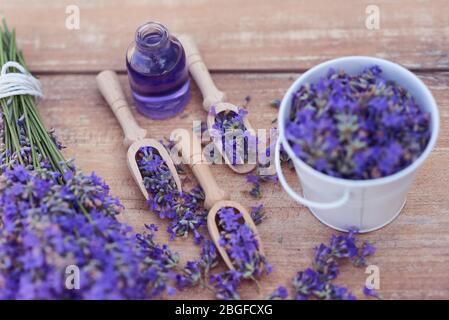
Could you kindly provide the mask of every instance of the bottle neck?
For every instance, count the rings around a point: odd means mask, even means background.
[[[135,40],[137,48],[141,51],[146,52],[152,52],[160,50],[165,48],[169,46],[170,40],[170,36],[168,31],[162,24],[155,22],[151,22],[143,25],[138,28],[135,35]]]

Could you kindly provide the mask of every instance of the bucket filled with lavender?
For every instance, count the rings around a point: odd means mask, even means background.
[[[298,202],[308,207],[319,220],[337,230],[345,231],[356,226],[362,233],[375,230],[391,222],[400,212],[405,204],[407,194],[417,170],[429,155],[437,139],[439,127],[439,114],[434,98],[426,86],[410,71],[394,63],[381,59],[366,57],[346,57],[329,61],[312,68],[297,79],[290,88],[282,101],[279,113],[279,138],[276,148],[275,162],[279,180],[288,194]],[[293,162],[305,195],[300,196],[289,186],[282,173],[279,153],[282,146]]]

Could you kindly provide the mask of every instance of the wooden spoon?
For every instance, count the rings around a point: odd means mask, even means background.
[[[253,232],[256,239],[258,241],[259,247],[258,251],[264,256],[264,252],[260,236],[258,232],[255,224],[248,211],[240,204],[234,201],[219,201],[212,207],[208,214],[207,221],[208,230],[211,237],[216,247],[229,269],[235,269],[229,256],[224,248],[219,244],[220,234],[219,227],[217,223],[217,214],[220,209],[225,208],[234,208],[236,211],[241,213],[244,221],[249,227]]]
[[[222,208],[234,208],[241,213],[244,221],[252,229],[259,244],[259,250],[263,255],[262,243],[255,224],[247,210],[241,205],[234,201],[229,201],[230,197],[228,193],[219,187],[210,169],[209,165],[206,161],[202,161],[201,150],[195,150],[195,146],[200,144],[199,140],[196,136],[192,136],[186,129],[182,135],[175,132],[172,139],[177,143],[177,147],[181,149],[183,161],[190,166],[194,174],[204,191],[206,197],[205,202],[205,206],[209,211],[207,219],[207,224],[210,235],[216,247],[229,269],[235,269],[227,252],[219,243],[220,237],[219,227],[217,223],[217,212]]]
[[[98,87],[120,124],[123,130],[125,136],[124,140],[124,144],[129,147],[127,154],[127,161],[129,169],[134,179],[146,200],[149,200],[149,195],[144,185],[142,176],[138,167],[136,159],[136,155],[141,147],[151,147],[155,149],[167,165],[172,175],[178,189],[181,193],[181,182],[172,159],[166,149],[161,143],[154,139],[145,138],[147,131],[139,126],[133,116],[127,103],[116,73],[113,71],[107,70],[98,74],[96,79]]]
[[[203,108],[208,112],[207,123],[209,130],[211,130],[216,120],[214,114],[213,116],[210,111],[213,105],[214,106],[217,114],[227,111],[231,111],[237,113],[239,112],[239,107],[225,102],[226,98],[225,93],[217,89],[205,64],[193,39],[190,36],[182,35],[177,38],[182,44],[186,53],[187,62],[190,72],[197,84],[203,96]],[[214,143],[230,168],[237,173],[244,174],[249,172],[255,169],[256,163],[252,164],[246,163],[238,163],[234,165],[223,150],[221,139],[214,139]],[[253,135],[255,135],[255,131],[245,116],[243,122],[247,131]]]

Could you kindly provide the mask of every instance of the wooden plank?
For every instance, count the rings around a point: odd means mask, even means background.
[[[123,71],[125,51],[133,38],[133,34],[137,26],[149,20],[161,21],[176,33],[190,33],[196,38],[207,63],[214,70],[272,70],[301,71],[328,59],[349,55],[369,55],[390,59],[411,68],[449,69],[449,57],[447,50],[449,43],[449,7],[446,0],[424,1],[420,0],[406,1],[379,0],[374,3],[380,8],[380,30],[368,30],[365,25],[367,6],[373,2],[369,0],[336,1],[332,0],[306,1],[302,0],[283,0],[282,4],[268,0],[196,0],[190,1],[172,0],[168,1],[116,0],[101,1],[73,0],[2,0],[0,11],[6,17],[9,24],[17,28],[20,46],[24,49],[32,70],[42,72],[90,72],[109,68]],[[69,30],[65,27],[66,5],[77,4],[80,9],[80,30]]]
[[[408,198],[406,208],[395,222],[376,232],[361,236],[374,243],[379,250],[370,262],[379,266],[381,274],[381,293],[387,298],[416,299],[449,297],[449,278],[446,274],[449,261],[449,198],[447,193],[449,146],[449,73],[421,73],[420,76],[433,92],[441,110],[442,131],[437,147],[419,173]],[[40,108],[47,125],[55,127],[60,138],[68,147],[65,152],[67,156],[76,156],[78,165],[86,172],[95,171],[104,178],[111,187],[112,193],[120,198],[127,209],[120,218],[141,232],[144,223],[157,223],[160,227],[159,240],[169,241],[165,231],[167,224],[148,212],[144,201],[127,170],[125,159],[126,148],[122,144],[122,134],[117,122],[97,91],[94,75],[50,75],[41,77],[46,94]],[[232,192],[232,198],[246,206],[262,203],[267,207],[269,218],[259,226],[269,260],[274,266],[273,274],[261,280],[262,291],[258,294],[253,284],[244,284],[241,291],[244,298],[263,298],[279,285],[289,286],[295,273],[310,265],[314,246],[326,241],[333,231],[319,222],[303,207],[295,203],[276,185],[268,185],[263,188],[264,198],[260,201],[252,200],[247,193],[249,187],[245,182],[245,177],[237,175],[224,166],[213,166],[219,185]],[[253,97],[248,107],[250,120],[256,128],[269,128],[277,112],[268,105],[270,100],[281,97],[297,74],[275,74],[265,75],[249,74],[215,74],[214,78],[220,88],[227,92],[231,102],[241,103],[248,94]],[[193,119],[205,119],[198,90],[193,85],[192,98],[183,115],[166,121],[153,121],[136,114],[139,123],[147,129],[152,137],[161,138],[175,128],[182,127],[189,128]],[[366,276],[363,270],[355,270],[347,265],[337,283],[346,285],[360,297]],[[177,239],[169,244],[181,253],[183,261],[195,258],[199,253],[192,240]],[[210,292],[200,288],[179,294],[175,298],[196,299],[214,298]],[[121,76],[121,80],[129,95],[126,76]],[[288,176],[290,183],[295,184],[295,174]]]

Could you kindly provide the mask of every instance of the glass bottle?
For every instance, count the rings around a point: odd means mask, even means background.
[[[135,105],[140,112],[146,116],[153,119],[163,119],[172,117],[183,110],[189,99],[189,83],[188,70],[185,53],[181,44],[175,37],[171,36],[165,26],[159,23],[153,22],[149,22],[139,27],[135,34],[135,40],[128,49],[126,59],[129,80]]]

